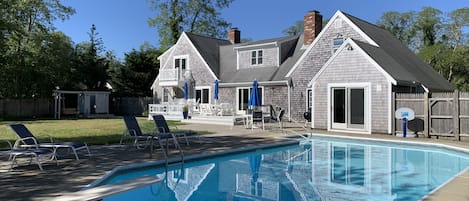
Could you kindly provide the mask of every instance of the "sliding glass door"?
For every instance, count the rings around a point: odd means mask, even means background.
[[[332,87],[331,90],[331,116],[332,128],[343,129],[348,128],[361,129],[365,129],[365,111],[366,109],[365,88],[355,87]]]

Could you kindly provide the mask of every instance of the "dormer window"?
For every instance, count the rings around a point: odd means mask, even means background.
[[[263,63],[263,50],[253,50],[255,51],[251,51],[251,65],[259,65]]]
[[[338,35],[336,39],[335,37],[333,40],[333,53],[335,53],[342,44],[343,44],[344,40],[342,36],[343,35]]]

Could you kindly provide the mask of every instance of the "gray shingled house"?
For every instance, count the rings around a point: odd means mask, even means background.
[[[157,104],[180,102],[183,96],[182,88],[184,81],[184,74],[189,71],[196,83],[194,99],[201,104],[214,104],[214,81],[219,80],[219,103],[229,103],[235,112],[240,114],[244,113],[247,106],[250,88],[254,79],[258,81],[263,104],[278,105],[286,110],[286,115],[289,120],[303,121],[303,112],[312,111],[311,127],[339,131],[369,133],[373,132],[390,133],[392,116],[391,97],[392,92],[451,91],[453,86],[388,32],[374,25],[342,12],[338,10],[325,26],[322,25],[322,16],[316,11],[310,11],[304,17],[304,33],[299,36],[284,37],[245,43],[240,43],[240,31],[234,28],[228,31],[228,41],[184,32],[176,44],[159,57],[160,63],[160,72],[151,87]]]

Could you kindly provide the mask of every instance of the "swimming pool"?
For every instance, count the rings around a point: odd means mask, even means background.
[[[443,147],[436,147],[432,145],[420,145],[409,143],[397,143],[386,141],[373,141],[361,139],[350,139],[319,136],[291,145],[286,145],[278,147],[258,149],[247,152],[236,153],[187,162],[183,164],[173,164],[167,167],[146,165],[135,168],[125,168],[107,176],[93,185],[113,184],[125,180],[142,176],[155,176],[163,179],[163,181],[108,197],[103,200],[226,200],[242,201],[247,200],[358,200],[418,200],[449,180],[469,166],[469,154],[465,149],[453,150]]]

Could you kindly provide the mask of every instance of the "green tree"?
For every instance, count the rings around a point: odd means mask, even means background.
[[[159,69],[159,61],[157,58],[161,55],[161,51],[155,48],[142,46],[139,51],[134,49],[130,52],[125,54],[125,61],[124,65],[120,66],[115,66],[110,70],[111,82],[112,87],[114,92],[122,96],[152,96],[150,88],[154,80],[158,73]]]
[[[415,39],[416,35],[416,30],[414,26],[416,18],[416,12],[412,11],[401,13],[395,11],[391,11],[383,14],[379,20],[378,19],[377,25],[387,30],[403,43],[408,46],[412,49],[416,49]]]
[[[158,30],[160,49],[164,50],[172,46],[177,40],[183,31],[215,37],[221,38],[225,37],[226,31],[231,24],[222,19],[218,10],[229,7],[233,0],[148,0],[150,3],[150,8],[157,11],[157,17],[148,20],[149,26],[156,26]]]
[[[76,52],[77,58],[74,71],[77,85],[74,88],[85,90],[102,90],[107,89],[106,84],[108,79],[107,72],[107,63],[105,57],[100,55],[104,50],[103,42],[96,30],[96,26],[93,24],[90,29],[90,31],[88,34],[90,38],[89,42],[85,42],[81,43],[76,46]]]
[[[288,28],[283,30],[282,33],[289,36],[295,36],[303,33],[304,29],[304,21],[302,20],[297,20],[294,25],[289,27]]]
[[[441,15],[443,13],[439,10],[434,8],[428,7],[424,7],[417,15],[416,21],[414,26],[417,32],[421,38],[422,43],[419,47],[427,46],[431,46],[436,44],[438,39],[438,35],[442,33],[437,32],[443,27]]]
[[[37,52],[46,49],[48,44],[57,44],[65,41],[57,41],[52,22],[58,19],[64,20],[74,13],[73,8],[64,6],[60,3],[60,0],[33,0],[29,1],[2,1],[0,4],[0,50],[2,56],[0,56],[0,81],[2,85],[0,92],[0,97],[19,98],[26,98],[35,95],[50,96],[50,90],[46,93],[47,86],[42,82],[46,76],[54,73],[50,67],[53,64],[47,63],[39,58]],[[66,67],[65,64],[60,66]]]

